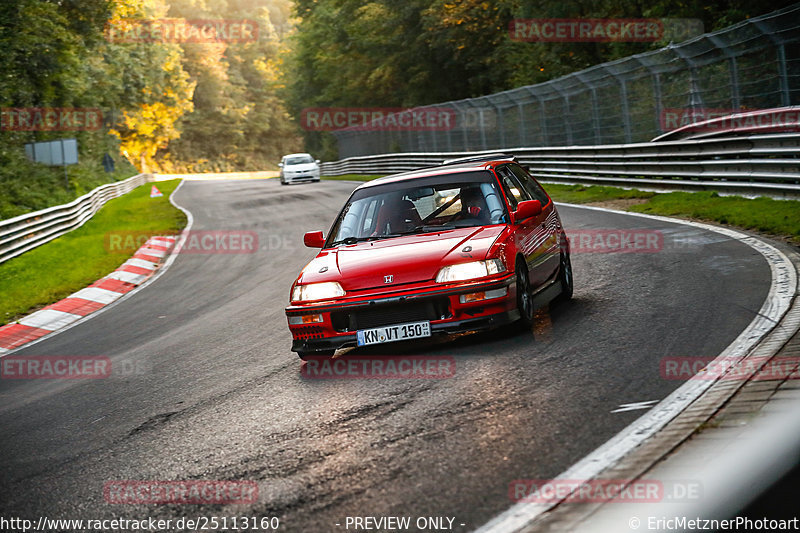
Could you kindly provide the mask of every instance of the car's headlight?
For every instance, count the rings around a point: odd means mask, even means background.
[[[440,269],[436,277],[436,282],[443,283],[467,280],[484,277],[506,271],[506,267],[501,259],[497,258],[483,261],[478,261],[447,266]]]
[[[345,292],[338,282],[322,282],[320,283],[314,283],[303,285],[296,285],[292,292],[291,301],[309,301],[329,299],[344,296]]]

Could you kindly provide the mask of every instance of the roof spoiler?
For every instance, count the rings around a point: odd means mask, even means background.
[[[500,153],[491,153],[493,154],[488,154],[458,158],[447,159],[443,161],[441,165],[447,165],[477,162],[503,160],[509,160],[517,162],[516,156],[510,154]]]

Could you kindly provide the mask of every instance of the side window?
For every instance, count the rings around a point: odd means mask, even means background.
[[[372,232],[375,221],[376,223],[375,216],[376,215],[378,200],[374,200],[369,203],[363,217],[361,230],[358,236],[361,237],[368,235]]]
[[[497,172],[506,195],[509,201],[510,208],[515,211],[519,202],[531,199],[530,195],[521,184],[514,174],[509,169],[507,165],[502,167],[498,168]]]
[[[522,185],[532,198],[540,201],[543,207],[549,202],[548,196],[538,183],[532,178],[518,165],[509,165],[508,167],[514,174],[521,183]]]
[[[331,233],[332,235],[339,234],[340,238],[344,238],[357,235],[357,233],[359,214],[359,209],[355,203],[349,204],[345,207],[345,211],[340,218],[340,223],[339,227],[332,228]]]

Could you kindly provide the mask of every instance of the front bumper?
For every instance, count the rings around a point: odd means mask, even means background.
[[[295,182],[316,181],[320,180],[320,173],[309,173],[293,175],[284,175],[284,182],[289,183]]]
[[[351,301],[342,301],[290,306],[286,308],[287,318],[320,314],[322,322],[288,325],[293,337],[292,350],[298,352],[324,351],[356,346],[356,330],[424,320],[430,321],[432,335],[451,334],[476,331],[497,327],[514,321],[519,318],[516,302],[516,290],[515,275],[511,273],[489,281],[446,286],[432,286],[409,293],[400,292],[381,295],[375,298],[355,298]],[[496,298],[467,302],[463,302],[461,296],[502,289],[506,291],[504,295]]]

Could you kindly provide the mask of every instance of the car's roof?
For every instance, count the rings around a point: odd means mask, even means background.
[[[356,189],[358,189],[398,182],[438,176],[443,176],[451,174],[486,171],[495,167],[501,164],[515,162],[510,158],[489,161],[465,162],[438,166],[386,176],[372,180],[363,184]]]
[[[283,158],[293,157],[298,156],[312,156],[308,153],[295,153],[291,154],[288,154],[283,156]]]

